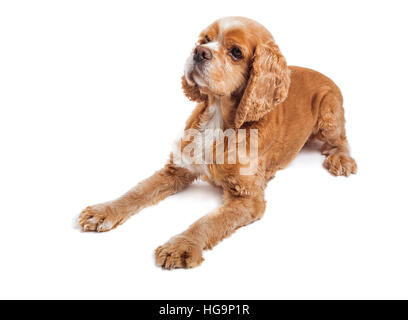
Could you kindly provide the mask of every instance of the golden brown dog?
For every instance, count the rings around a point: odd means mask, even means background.
[[[323,142],[322,153],[327,157],[323,165],[331,174],[347,176],[357,171],[356,163],[350,156],[345,131],[345,124],[342,95],[339,89],[330,79],[315,71],[299,67],[289,67],[270,33],[257,22],[242,17],[227,17],[214,22],[200,34],[198,43],[186,63],[182,84],[184,92],[188,98],[199,103],[187,122],[186,129],[206,135],[207,130],[229,130],[238,134],[244,129],[245,154],[250,149],[250,130],[257,133],[255,170],[245,173],[241,170],[253,165],[248,162],[203,162],[196,158],[215,150],[219,144],[212,141],[209,148],[206,144],[204,150],[188,135],[182,136],[177,145],[182,153],[189,148],[187,155],[191,155],[191,150],[198,151],[190,162],[173,154],[165,167],[118,199],[86,208],[80,215],[79,223],[85,231],[108,231],[114,228],[145,207],[156,203],[186,187],[199,177],[224,190],[224,204],[213,212],[197,221],[185,231],[157,249],[155,253],[157,264],[167,269],[196,267],[203,262],[202,251],[211,248],[238,228],[261,218],[265,210],[264,189],[268,181],[273,178],[276,172],[290,163],[306,143],[316,138]],[[222,151],[225,156],[231,154],[231,150],[224,145]],[[241,137],[231,144],[236,147],[243,142]],[[236,161],[236,155],[231,158]]]

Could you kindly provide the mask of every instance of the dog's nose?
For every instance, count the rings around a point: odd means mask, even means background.
[[[194,61],[199,62],[203,61],[204,60],[211,60],[212,58],[212,53],[210,49],[206,47],[202,46],[197,46],[194,51]]]

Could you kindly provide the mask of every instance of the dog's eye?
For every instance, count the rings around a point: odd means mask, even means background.
[[[211,42],[211,40],[207,34],[205,37],[207,43]]]
[[[235,47],[231,49],[230,53],[234,60],[239,60],[243,58],[243,56],[242,52],[239,48]]]

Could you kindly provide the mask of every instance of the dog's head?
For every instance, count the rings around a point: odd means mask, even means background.
[[[281,103],[287,98],[290,82],[289,70],[284,58],[270,33],[260,24],[247,18],[237,17],[229,17],[218,20],[201,32],[198,43],[187,60],[185,67],[185,73],[182,80],[184,92],[191,99],[197,101],[205,100],[207,95],[238,98],[239,102],[235,111],[235,127],[239,128],[246,121],[258,121],[276,105]]]

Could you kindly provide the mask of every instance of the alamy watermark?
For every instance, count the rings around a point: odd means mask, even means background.
[[[212,164],[239,164],[241,175],[252,175],[256,173],[258,164],[258,129],[240,129],[236,130],[232,129],[223,130],[219,129],[207,129],[205,130],[189,129],[184,131],[184,134],[173,153],[173,163],[183,165],[200,165],[200,166]]]

